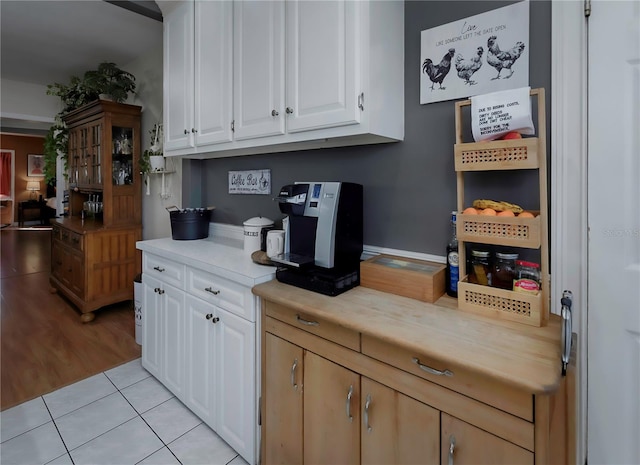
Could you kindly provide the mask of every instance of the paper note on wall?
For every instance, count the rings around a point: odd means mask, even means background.
[[[534,135],[534,129],[532,119],[530,92],[530,87],[519,88],[471,97],[471,113],[473,137],[476,142],[484,140],[494,140],[513,130],[526,135]]]

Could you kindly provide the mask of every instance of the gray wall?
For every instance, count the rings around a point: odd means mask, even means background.
[[[419,103],[420,34],[423,30],[510,4],[515,2],[447,1],[406,1],[405,6],[405,141],[397,143],[248,156],[206,160],[184,160],[183,207],[217,206],[211,221],[239,225],[250,217],[261,215],[277,221],[283,217],[272,198],[281,186],[296,181],[349,181],[364,185],[364,244],[443,256],[450,232],[449,215],[456,207],[456,179],[453,160],[453,146],[455,139],[453,101],[423,105]],[[489,173],[465,178],[469,191],[467,204],[474,198],[491,198],[519,203],[528,209],[538,209],[538,184],[535,172],[517,172]],[[546,105],[550,108],[551,26],[551,6],[549,1],[530,1],[530,86],[546,88]],[[228,195],[228,170],[271,169],[272,195]],[[550,125],[547,121],[547,141]]]

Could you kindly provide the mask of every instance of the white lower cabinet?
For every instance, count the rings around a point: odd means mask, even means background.
[[[209,426],[250,464],[256,463],[257,437],[257,389],[255,299],[244,298],[250,294],[250,288],[213,273],[143,252],[143,285],[144,291],[142,365],[191,410]],[[243,302],[247,309],[239,309]]]

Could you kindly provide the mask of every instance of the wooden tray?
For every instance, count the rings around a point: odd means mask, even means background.
[[[537,215],[533,218],[503,217],[457,214],[456,234],[459,241],[528,248],[539,249],[541,242],[540,212],[531,212]]]
[[[527,137],[527,138],[507,140],[499,140],[488,142],[466,143],[458,143],[454,145],[455,162],[454,160],[455,171],[476,171],[499,170],[528,169],[538,169],[540,166],[538,154],[538,145],[539,141],[537,137]]]

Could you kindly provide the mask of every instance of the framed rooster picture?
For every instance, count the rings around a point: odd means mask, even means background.
[[[420,84],[420,103],[424,104],[462,98],[510,89],[525,87],[529,86],[529,0],[524,0],[514,4],[433,28],[421,31]]]

